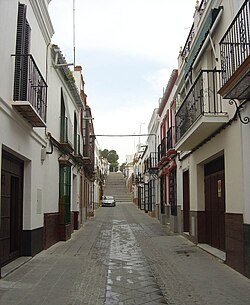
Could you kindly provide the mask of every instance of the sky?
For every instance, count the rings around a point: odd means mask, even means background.
[[[146,141],[146,137],[102,137],[97,135],[110,135],[129,134],[133,135],[144,134],[148,133],[148,125],[154,109],[158,107],[159,101],[168,82],[172,70],[178,68],[177,59],[180,49],[185,43],[193,22],[196,0],[79,0],[75,0],[75,63],[82,66],[88,105],[91,107],[96,138],[100,149],[116,150],[119,156],[119,163],[125,162],[126,156],[135,153],[137,145]],[[51,42],[57,44],[68,62],[73,62],[73,0],[52,0],[49,5],[49,12],[55,32]]]

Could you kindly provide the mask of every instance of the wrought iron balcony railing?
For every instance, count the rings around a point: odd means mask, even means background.
[[[181,53],[182,58],[185,59],[188,55],[191,49],[191,45],[193,41],[195,34],[195,32],[194,23],[191,28],[185,44]],[[198,10],[198,12],[200,16],[200,19],[206,7],[208,2],[208,0],[202,0],[200,4]]]
[[[226,32],[220,42],[221,65],[222,73],[222,85],[224,85],[231,77],[241,65],[250,55],[250,16],[250,0],[246,0],[237,14]]]
[[[157,163],[157,153],[155,152],[151,152],[149,155],[149,156],[145,162],[145,172],[149,172],[153,170],[158,168]]]
[[[62,117],[61,120],[60,138],[60,142],[63,143],[68,143],[68,118],[66,117]]]
[[[161,148],[160,155],[162,159],[165,155],[166,157],[166,138],[164,137],[161,141]]]
[[[174,148],[174,131],[175,131],[174,127],[170,127],[167,132],[167,151]]]
[[[206,115],[217,115],[223,113],[222,104],[222,100],[221,96],[217,92],[220,87],[220,75],[221,71],[215,70],[202,70],[197,77],[187,94],[176,115],[176,141],[178,142],[182,136],[186,133],[199,117]]]
[[[158,158],[159,162],[165,155],[166,157],[166,138],[164,137],[161,141],[161,143],[158,147]]]
[[[157,153],[158,161],[162,160],[161,159],[161,144],[159,144],[157,149]]]
[[[135,177],[135,183],[137,184],[145,182],[144,181],[143,175],[140,173],[138,173]]]
[[[81,156],[80,147],[80,136],[79,134],[75,134],[74,137],[74,155],[77,156]]]
[[[45,123],[46,121],[47,97],[47,85],[40,71],[39,70],[33,57],[30,53],[25,55],[21,54],[22,55],[15,55],[15,67],[14,82],[14,86],[13,101],[28,101],[32,106]]]

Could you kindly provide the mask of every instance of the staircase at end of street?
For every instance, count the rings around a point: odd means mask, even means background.
[[[107,176],[107,177],[104,190],[104,196],[107,195],[105,196],[111,195],[115,197],[116,202],[132,202],[132,198],[126,186],[126,181],[122,173],[112,172]]]

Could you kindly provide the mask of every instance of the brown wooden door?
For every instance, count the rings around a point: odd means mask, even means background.
[[[205,201],[206,223],[206,242],[210,245],[221,250],[225,250],[225,189],[224,174],[224,170],[211,174],[205,177]]]
[[[22,203],[23,174],[23,163],[19,160],[4,152],[3,151],[2,160],[1,183],[1,215],[0,238],[0,260],[1,266],[16,258],[20,255],[21,240],[22,222],[22,216],[23,212]]]
[[[185,232],[189,232],[190,230],[190,209],[189,184],[189,171],[185,171],[183,174],[183,231]]]

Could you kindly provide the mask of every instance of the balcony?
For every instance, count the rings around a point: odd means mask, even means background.
[[[217,93],[220,86],[220,81],[221,71],[213,70],[202,70],[199,74],[188,92],[177,113],[176,114],[176,140],[175,149],[187,151],[191,150],[200,144],[215,132],[219,128],[227,122],[228,122],[228,118],[227,113],[223,112],[221,96]]]
[[[176,152],[174,147],[175,139],[175,129],[173,126],[169,128],[167,132],[167,149],[166,156],[168,159],[176,155]]]
[[[218,93],[223,97],[227,99],[250,100],[250,31],[249,33],[250,23],[249,19],[250,11],[250,0],[246,0],[226,32],[220,42],[221,65],[222,73],[222,86]]]
[[[85,138],[85,141],[87,138],[87,142],[86,140],[85,143],[83,147],[83,155],[82,159],[83,163],[83,167],[86,175],[87,175],[90,180],[93,180],[94,178],[94,167],[95,161],[94,156],[95,140],[95,136],[89,134],[88,137]]]
[[[33,127],[46,127],[46,120],[47,98],[47,85],[34,60],[31,54],[25,55],[15,55],[14,91],[13,98],[12,107],[22,115],[29,124]]]
[[[141,184],[143,184],[144,183],[144,179],[142,174],[140,173],[138,173],[135,177],[135,183],[136,185]]]
[[[185,44],[183,49],[181,52],[181,56],[183,60],[187,57],[192,49],[191,48],[192,43],[195,38],[195,30],[194,23],[191,28]],[[201,19],[204,12],[208,3],[208,0],[202,0],[198,8],[197,7],[197,12],[199,15],[199,19]]]
[[[158,147],[158,154],[159,158],[158,159],[159,161],[166,156],[166,138],[164,137],[161,141],[161,143]]]
[[[161,167],[171,160],[171,158],[175,156],[176,155],[176,151],[174,147],[175,139],[175,129],[173,126],[169,128],[167,132],[167,137],[162,139],[161,142],[161,143],[158,147],[158,156],[159,164],[158,162],[159,167]]]
[[[145,172],[147,172],[152,173],[157,171],[158,170],[157,159],[157,153],[155,152],[151,152],[149,155],[149,156],[145,162]]]
[[[75,134],[74,137],[74,155],[77,156],[81,156],[80,149],[80,136],[79,134]]]
[[[75,134],[74,137],[74,147],[73,158],[74,162],[80,165],[82,165],[84,161],[81,153],[80,144],[81,143],[80,140],[80,136],[79,134]]]
[[[72,153],[74,149],[73,149],[71,141],[69,135],[71,134],[70,129],[70,125],[68,122],[68,118],[66,117],[61,117],[61,121],[60,138],[60,145],[64,151],[68,153]]]

